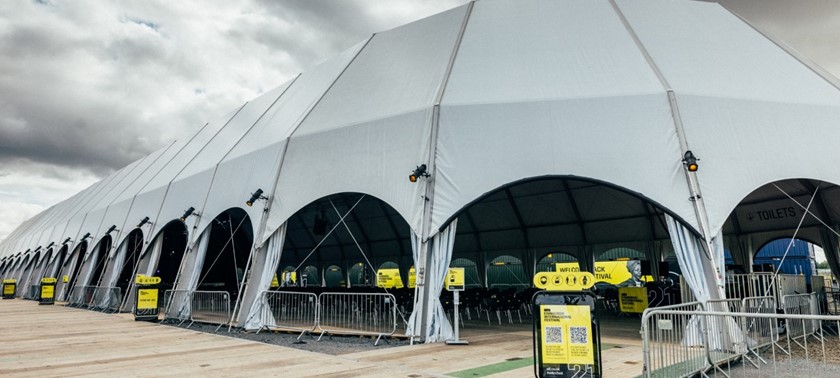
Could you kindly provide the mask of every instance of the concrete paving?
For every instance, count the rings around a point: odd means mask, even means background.
[[[204,376],[388,377],[533,377],[532,337],[529,325],[470,322],[462,335],[471,343],[466,346],[450,346],[443,344],[428,344],[385,348],[336,356],[312,352],[144,322],[137,322],[129,315],[111,315],[57,305],[40,307],[36,302],[19,300],[0,300],[0,376],[30,377],[75,376],[95,377],[100,376],[179,377]],[[604,377],[634,377],[641,374],[641,344],[638,334],[638,319],[627,319],[603,324],[602,331]]]

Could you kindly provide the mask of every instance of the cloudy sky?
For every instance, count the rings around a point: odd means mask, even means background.
[[[176,139],[186,138],[204,124],[362,40],[373,32],[384,30],[463,4],[466,0],[372,0],[118,1],[0,0],[0,113],[0,241],[27,218],[83,189],[109,173]],[[840,3],[836,0],[722,0],[722,4],[781,39],[835,75],[840,77]]]

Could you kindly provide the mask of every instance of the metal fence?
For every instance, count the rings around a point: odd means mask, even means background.
[[[190,321],[188,328],[194,323],[199,323],[216,324],[218,326],[214,332],[218,331],[222,326],[230,324],[231,315],[230,294],[225,291],[201,291],[179,290],[165,290],[163,298],[163,302],[161,307],[164,319],[173,320],[177,320],[182,323],[188,320]]]
[[[261,323],[265,328],[272,329],[280,329],[300,332],[298,339],[304,334],[315,331],[318,325],[318,297],[315,293],[299,292],[277,291],[264,291],[261,295]]]
[[[69,294],[67,305],[73,307],[83,308],[106,312],[118,312],[122,299],[122,289],[118,287],[92,286],[74,286]]]
[[[742,303],[743,309],[756,312],[705,311],[698,303],[666,308],[652,308],[645,311],[642,322],[644,377],[681,377],[699,375],[712,375],[711,371],[726,376],[840,376],[840,357],[835,346],[840,343],[840,337],[837,332],[840,327],[840,316],[801,314],[775,314],[775,305],[769,303],[770,297],[745,299]],[[801,336],[780,330],[791,328],[795,324],[805,325],[818,323],[812,334]],[[782,350],[779,346],[788,346],[787,350]]]
[[[396,300],[392,294],[382,293],[321,293],[318,298],[318,328],[321,332],[319,339],[325,334],[352,334],[377,336],[375,346],[382,336],[390,336],[396,332],[397,322]]]
[[[190,304],[190,316],[191,324],[196,322],[212,324],[217,324],[216,332],[221,326],[230,324],[231,315],[230,294],[225,291],[195,291],[191,293]]]

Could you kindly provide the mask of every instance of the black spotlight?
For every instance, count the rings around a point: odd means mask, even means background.
[[[328,227],[328,222],[324,211],[322,210],[318,215],[317,213],[314,219],[313,230],[313,234],[318,235],[325,235]]]
[[[428,167],[424,164],[421,165],[416,167],[414,171],[409,175],[409,179],[411,183],[417,182],[418,178],[423,177],[428,177],[431,175],[426,171]]]
[[[195,210],[194,207],[189,207],[182,216],[182,217],[178,218],[181,220],[179,221],[185,222],[187,218],[193,214]]]
[[[109,234],[117,229],[116,225],[112,225],[112,226],[108,228],[108,229],[105,233],[105,235],[109,235]]]
[[[46,249],[50,249],[55,243],[56,242],[50,242],[50,243],[46,248]]]
[[[70,239],[72,238],[68,237],[62,242],[63,245],[66,244],[72,240]]]
[[[264,196],[262,196],[263,192],[263,190],[258,188],[255,192],[253,192],[250,198],[246,201],[246,205],[250,207],[258,200],[267,200],[268,198]]]
[[[137,228],[140,228],[146,224],[149,223],[150,218],[147,216],[148,217],[144,217],[137,226]]]
[[[687,150],[684,155],[682,162],[689,172],[696,172],[699,168],[698,161],[701,159],[696,158],[691,150]]]
[[[91,237],[91,235],[89,232],[85,234],[81,239],[82,240],[84,240]]]

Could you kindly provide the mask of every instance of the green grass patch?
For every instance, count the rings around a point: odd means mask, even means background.
[[[473,368],[449,373],[447,375],[458,378],[466,378],[483,377],[511,370],[534,365],[534,360],[533,356],[528,358],[518,358],[505,361],[498,363]],[[601,343],[601,351],[618,347],[619,349],[623,346],[619,344]]]

